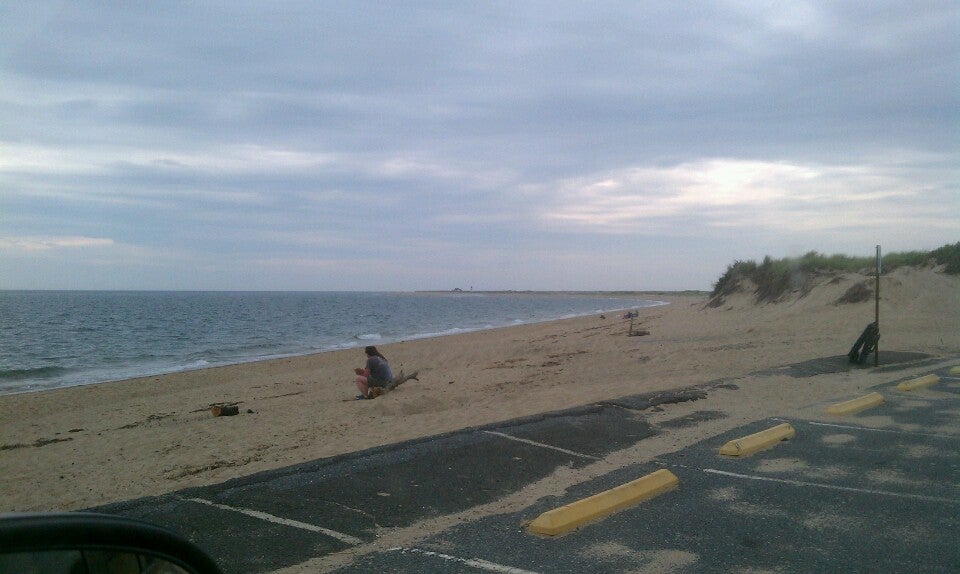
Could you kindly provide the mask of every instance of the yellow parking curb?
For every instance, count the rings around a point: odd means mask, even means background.
[[[934,374],[928,374],[928,375],[899,383],[896,387],[897,390],[904,391],[910,391],[919,388],[936,384],[940,380],[938,375]]]
[[[719,454],[730,456],[745,456],[762,449],[767,448],[781,441],[793,438],[796,434],[794,428],[788,423],[784,423],[765,430],[745,437],[730,441],[724,445],[719,450]]]
[[[949,372],[950,375],[960,375],[960,366],[955,366],[950,369]]]
[[[646,499],[652,498],[678,485],[679,479],[671,472],[665,469],[661,469],[638,479],[611,489],[558,508],[543,513],[528,525],[528,530],[533,533],[550,536],[562,534],[574,529],[581,525]]]
[[[884,403],[884,397],[876,392],[874,392],[858,398],[843,402],[834,404],[826,408],[826,413],[834,415],[847,415],[878,406]]]

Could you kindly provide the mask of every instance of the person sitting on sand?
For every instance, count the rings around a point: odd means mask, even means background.
[[[407,376],[402,371],[396,379],[388,362],[384,355],[374,346],[367,346],[364,350],[367,358],[365,368],[358,368],[354,370],[357,376],[356,383],[361,394],[355,398],[360,399],[367,399],[374,398],[398,386],[405,381],[412,379],[417,380],[417,371]]]

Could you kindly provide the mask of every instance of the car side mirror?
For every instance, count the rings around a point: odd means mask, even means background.
[[[26,514],[0,514],[0,573],[41,574],[222,574],[215,562],[196,545],[172,531],[141,521],[117,516],[91,513],[30,513]]]

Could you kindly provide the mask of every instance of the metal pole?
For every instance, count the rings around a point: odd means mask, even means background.
[[[882,270],[881,245],[876,245],[876,277],[875,300],[875,324],[877,329],[878,337],[877,343],[874,352],[875,357],[874,362],[876,368],[879,364],[879,346],[880,312],[879,301],[880,303],[880,277]]]

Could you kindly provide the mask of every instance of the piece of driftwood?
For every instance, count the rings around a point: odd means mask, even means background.
[[[409,380],[418,380],[419,371],[415,371],[409,374],[405,374],[402,370],[397,376],[383,387],[377,386],[370,386],[368,389],[367,396],[357,396],[357,399],[363,398],[366,399],[373,399],[395,389],[400,385]]]
[[[214,417],[225,416],[233,416],[239,414],[239,407],[234,405],[233,406],[225,405],[214,405],[210,409]]]
[[[409,380],[417,380],[419,381],[418,377],[419,371],[415,371],[408,375],[406,375],[402,372],[397,376],[389,383],[386,386],[385,391],[389,391],[394,389],[403,383]]]

